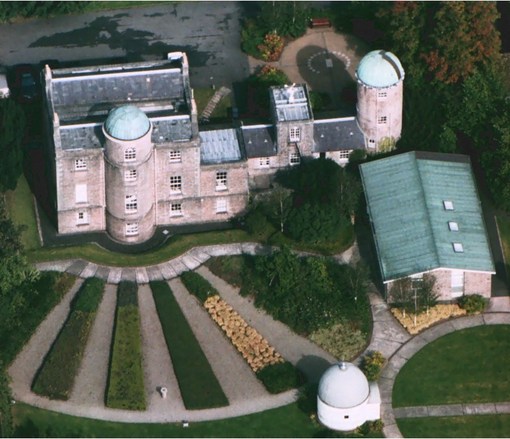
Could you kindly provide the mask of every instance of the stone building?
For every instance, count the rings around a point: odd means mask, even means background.
[[[43,75],[45,113],[56,204],[58,234],[105,231],[118,242],[139,243],[151,237],[158,226],[222,222],[243,212],[247,205],[250,191],[270,188],[272,178],[278,169],[298,164],[303,157],[327,157],[342,165],[346,163],[351,152],[371,144],[362,131],[370,133],[370,116],[314,120],[306,84],[270,88],[272,123],[263,125],[243,125],[233,128],[199,130],[197,111],[189,78],[188,60],[183,52],[168,53],[168,60],[52,70],[46,65]],[[361,85],[368,90],[360,94],[364,103],[358,104],[361,109],[369,108],[373,99],[368,85]],[[378,141],[388,135],[378,131],[374,138]],[[361,77],[365,78],[370,67],[364,67]],[[400,135],[391,124],[393,138]]]
[[[410,152],[362,164],[360,170],[380,268],[388,300],[392,301],[392,291],[398,279],[411,278],[411,283],[421,282],[425,275],[433,275],[436,280],[436,288],[440,300],[451,300],[465,294],[480,294],[489,298],[491,294],[491,279],[495,270],[474,178],[468,156],[425,152]]]

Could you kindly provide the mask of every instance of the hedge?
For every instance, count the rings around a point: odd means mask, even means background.
[[[206,301],[209,296],[219,295],[218,291],[208,282],[208,281],[198,274],[192,271],[188,271],[181,274],[181,279],[184,284],[186,288],[190,293],[194,295],[203,303]]]
[[[209,363],[167,283],[163,281],[150,282],[150,284],[167,346],[170,354],[174,370],[179,386],[184,405],[187,409],[192,410],[226,406],[229,403]]]
[[[104,290],[104,281],[96,278],[91,278],[84,281],[75,298],[71,303],[71,311],[69,316],[45,358],[33,382],[32,390],[36,393],[54,399],[67,400],[71,393],[75,378],[79,369],[92,324]]]
[[[297,388],[305,383],[305,378],[303,374],[289,362],[282,363],[267,366],[260,370],[256,374],[257,378],[261,381],[269,392],[273,394],[279,393],[291,389]]]
[[[137,297],[137,285],[132,282],[123,281],[118,285],[114,333],[106,396],[106,406],[113,408],[135,410],[146,410],[146,400],[143,377],[142,354],[140,327],[140,320]]]

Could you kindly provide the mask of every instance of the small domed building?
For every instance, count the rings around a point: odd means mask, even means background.
[[[404,70],[399,60],[393,53],[382,50],[375,50],[370,52],[362,58],[356,71],[357,87],[357,120],[364,135],[367,149],[374,152],[387,151],[394,148],[396,141],[400,138],[402,127],[403,91]]]
[[[341,431],[352,431],[367,421],[380,420],[380,408],[381,400],[378,386],[376,382],[369,383],[366,377],[358,367],[348,362],[341,362],[328,368],[321,378],[318,389],[317,402],[317,411],[319,421],[328,428]]]

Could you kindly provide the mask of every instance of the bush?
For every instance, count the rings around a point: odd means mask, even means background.
[[[382,433],[383,432],[384,424],[382,420],[378,419],[379,420],[371,421],[367,421],[362,425],[356,429],[356,432],[364,436],[370,436]]]
[[[488,300],[482,296],[478,294],[473,294],[471,295],[465,295],[458,299],[458,303],[461,308],[465,309],[468,314],[474,314],[483,312],[487,306]]]
[[[360,368],[364,373],[369,381],[377,381],[377,380],[386,361],[383,355],[378,351],[372,351],[363,356],[361,361]]]
[[[189,324],[181,310],[168,284],[162,281],[150,283],[158,314],[167,346],[171,357],[173,367],[185,408],[191,410],[204,409],[228,405],[228,400],[223,391]]]
[[[303,374],[289,362],[285,362],[283,363],[279,363],[267,366],[260,370],[256,374],[257,378],[261,381],[269,392],[273,394],[280,393],[287,390],[297,388],[306,382]]]
[[[340,322],[328,327],[319,329],[310,334],[310,340],[318,345],[335,357],[349,359],[353,358],[359,354],[365,347],[367,343],[367,334],[347,322]]]
[[[245,218],[245,226],[247,231],[257,239],[267,236],[269,230],[273,230],[272,226],[269,222],[266,216],[260,207],[256,207],[247,214]]]
[[[278,60],[283,50],[284,44],[283,38],[274,31],[273,32],[267,33],[264,37],[263,43],[258,45],[257,47],[263,60],[266,61],[273,62]]]
[[[133,303],[133,292],[137,287],[133,282],[122,282],[119,286],[117,293],[117,303],[114,332],[106,396],[106,407],[131,410],[146,410],[146,402],[143,378],[142,355],[140,327],[140,318],[137,303]]]
[[[181,279],[185,286],[188,291],[199,299],[201,303],[205,302],[209,296],[211,296],[219,294],[215,288],[205,279],[197,273],[190,271],[181,273]]]

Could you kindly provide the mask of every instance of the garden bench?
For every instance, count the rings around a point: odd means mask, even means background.
[[[310,25],[312,28],[325,27],[331,27],[331,23],[329,19],[327,18],[312,18],[310,21]]]

